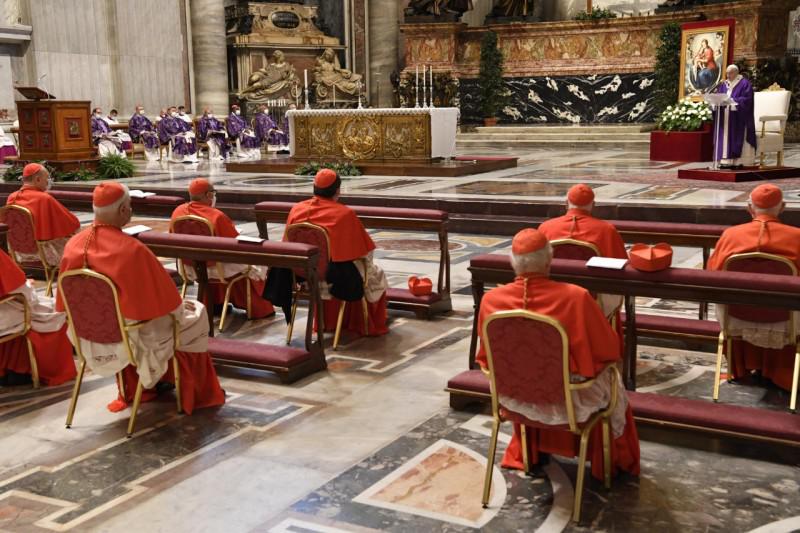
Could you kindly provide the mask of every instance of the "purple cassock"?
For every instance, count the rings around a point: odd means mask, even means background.
[[[270,145],[277,145],[288,144],[288,141],[284,144],[284,134],[278,131],[273,130],[277,130],[277,126],[273,119],[266,113],[257,113],[255,116],[255,131],[260,143],[266,142]]]
[[[720,121],[716,146],[717,160],[724,159],[736,159],[741,157],[745,141],[755,149],[757,143],[754,116],[754,95],[752,86],[746,78],[740,77],[731,90],[731,82],[726,81],[720,85],[717,92],[726,93],[736,102],[736,111],[728,107],[722,109],[719,114]]]
[[[243,132],[248,128],[247,123],[241,116],[232,113],[228,116],[227,125],[228,134],[234,141],[238,138],[242,147],[248,149],[260,148],[260,145],[258,137],[254,135],[243,135]]]
[[[188,139],[178,134],[191,131],[192,126],[181,119],[176,117],[166,116],[158,123],[158,132],[161,143],[166,145],[171,139],[173,142],[173,153],[182,156],[193,155],[197,150],[195,138]]]
[[[140,142],[144,144],[146,149],[151,150],[159,149],[159,139],[154,126],[150,119],[141,114],[137,113],[130,118],[128,125],[128,132],[134,142]]]
[[[99,144],[102,136],[108,134],[112,133],[110,126],[101,118],[97,118],[96,116],[92,116],[91,121],[91,131],[94,143]]]
[[[225,127],[216,117],[202,116],[198,123],[198,138],[203,141],[210,142],[216,142],[219,147],[220,153],[223,157],[227,157],[230,150],[230,146],[225,135]]]

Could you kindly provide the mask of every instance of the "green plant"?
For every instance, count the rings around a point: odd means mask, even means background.
[[[100,158],[97,168],[97,174],[99,179],[106,180],[117,180],[134,176],[135,168],[132,162],[128,159],[119,155],[113,154]]]
[[[689,98],[685,98],[673,106],[668,106],[661,114],[658,119],[658,129],[662,131],[696,131],[700,129],[704,122],[712,121],[712,112],[710,106],[704,102],[697,102],[693,101]]]
[[[21,181],[23,167],[19,165],[11,165],[4,171],[3,176],[3,181],[10,182],[17,182]]]
[[[735,62],[743,76],[749,79],[755,91],[764,90],[775,84],[793,93],[790,103],[789,120],[798,120],[800,116],[800,107],[798,103],[800,99],[800,67],[795,59],[790,54],[782,57],[766,58],[753,65],[748,60],[741,58]]]
[[[480,109],[485,118],[495,117],[500,110],[505,106],[510,94],[506,87],[503,79],[504,61],[502,53],[499,49],[497,34],[492,31],[487,31],[484,35],[481,42],[479,82],[481,96]]]
[[[348,162],[328,162],[318,163],[312,161],[299,166],[295,170],[295,175],[315,175],[320,169],[324,168],[333,169],[340,177],[353,176],[358,176],[362,175],[361,171],[354,165]]]
[[[574,18],[574,20],[585,21],[595,21],[595,22],[600,20],[617,18],[617,14],[610,10],[609,9],[594,7],[591,12],[586,11],[582,11],[577,14]]]
[[[660,35],[656,55],[656,62],[654,76],[653,105],[657,113],[663,112],[667,107],[675,104],[678,100],[680,77],[681,28],[678,23],[670,22],[663,26]]]
[[[54,177],[55,181],[90,181],[98,179],[98,174],[91,170],[82,168],[74,171],[62,172],[56,172],[53,177]]]

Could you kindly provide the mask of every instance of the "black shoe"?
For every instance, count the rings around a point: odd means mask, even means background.
[[[175,386],[173,383],[165,382],[158,382],[155,387],[155,390],[158,396],[159,395],[175,390]]]
[[[0,379],[0,385],[5,386],[11,387],[16,386],[28,385],[32,384],[32,376],[29,374],[22,374],[14,372],[10,370],[5,373],[7,374]]]

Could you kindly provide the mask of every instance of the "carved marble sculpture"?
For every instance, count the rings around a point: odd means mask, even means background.
[[[296,75],[294,66],[286,62],[282,51],[276,50],[272,55],[272,62],[256,71],[250,76],[247,87],[238,94],[241,99],[257,102],[271,98],[277,98],[288,92],[294,98],[298,98],[300,81]]]
[[[357,98],[362,76],[340,67],[339,60],[333,49],[328,48],[317,58],[314,73],[315,87],[317,102],[333,101],[333,91],[335,86],[337,100],[348,100]]]
[[[491,15],[495,17],[525,17],[534,15],[534,0],[498,0]]]
[[[467,11],[473,10],[473,5],[472,0],[411,0],[405,12],[409,15],[430,15],[439,16],[443,13],[454,13],[460,15]]]

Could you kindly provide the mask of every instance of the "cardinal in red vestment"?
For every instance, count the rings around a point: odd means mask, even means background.
[[[58,385],[73,379],[76,375],[72,346],[67,336],[66,313],[55,312],[53,299],[37,295],[31,283],[27,281],[24,273],[16,263],[4,252],[0,249],[0,300],[11,294],[21,294],[25,298],[30,312],[31,328],[25,336],[0,344],[0,384],[11,385],[23,382],[27,383],[32,372],[26,338],[31,342],[33,349],[40,382],[46,385]],[[17,333],[23,328],[24,312],[21,304],[8,302],[0,306],[0,337]]]
[[[273,305],[261,296],[265,283],[266,267],[225,263],[217,264],[209,263],[209,276],[212,280],[208,286],[213,304],[223,304],[226,287],[220,280],[230,279],[246,271],[250,280],[251,318],[258,319],[274,314]],[[215,236],[236,238],[240,235],[232,220],[216,207],[216,191],[208,179],[198,178],[190,182],[189,191],[191,201],[177,207],[173,212],[171,218],[173,222],[180,217],[191,215],[203,218],[211,224]],[[242,279],[235,283],[231,291],[231,300],[234,306],[243,309],[247,309],[247,282]],[[195,276],[194,270],[186,264],[186,270],[190,277]]]
[[[480,304],[478,331],[482,332],[484,323],[491,314],[498,311],[523,309],[551,317],[560,323],[568,334],[569,346],[570,372],[573,377],[595,378],[608,363],[618,361],[620,357],[618,339],[593,297],[584,289],[575,285],[553,281],[548,278],[552,254],[552,250],[544,234],[534,229],[526,229],[519,232],[512,241],[512,264],[517,275],[514,282],[493,289],[484,296]],[[612,456],[612,467],[615,472],[620,469],[638,476],[640,455],[638,436],[630,407],[617,373],[603,372],[595,385],[587,390],[592,391],[591,397],[574,394],[574,402],[583,404],[586,416],[607,405],[610,395],[610,379],[616,379],[619,395],[617,405],[611,417],[611,426],[613,435]],[[539,452],[571,457],[577,456],[579,449],[578,437],[567,431],[527,428],[531,463],[537,462]],[[601,428],[598,424],[591,433],[588,455],[591,461],[593,476],[603,479],[602,440]],[[519,427],[515,424],[513,436],[501,464],[506,468],[524,469]],[[488,368],[483,338],[476,360],[484,368]],[[552,413],[543,414],[536,420],[546,423],[558,424],[566,421],[565,411],[562,419],[547,419]],[[531,350],[531,358],[536,356],[535,350]],[[534,416],[528,411],[528,419]]]
[[[779,217],[785,206],[781,189],[771,184],[761,184],[750,193],[748,209],[754,220],[727,229],[720,238],[708,262],[708,270],[723,270],[726,261],[733,255],[752,252],[761,252],[782,256],[793,262],[800,272],[800,228],[781,223]],[[770,324],[747,322],[730,318],[729,331],[738,335],[736,330],[742,330],[745,340],[734,340],[732,348],[732,368],[728,370],[733,379],[740,379],[755,371],[782,388],[791,390],[795,350],[795,340],[783,337],[770,339],[774,334],[765,333],[765,328],[769,329]]]
[[[90,370],[106,377],[123,370],[124,395],[108,406],[112,410],[119,410],[131,401],[139,378],[146,390],[161,382],[174,381],[170,361],[174,355],[179,362],[182,409],[189,414],[196,408],[215,406],[224,404],[224,392],[221,388],[207,348],[208,324],[204,306],[196,301],[182,299],[173,281],[154,254],[137,239],[124,233],[121,228],[130,221],[132,214],[130,197],[126,186],[113,182],[102,182],[93,191],[94,223],[68,241],[60,267],[61,273],[86,267],[109,277],[117,288],[120,310],[125,320],[130,322],[149,321],[143,326],[130,331],[131,341],[138,364],[137,368],[130,367],[123,345],[98,344],[82,338],[71,339],[75,345],[79,342]],[[173,350],[172,317],[177,321],[179,333],[179,349]],[[142,395],[142,401],[153,399],[156,392],[148,390]],[[65,309],[60,293],[57,302],[59,311]]]
[[[31,212],[34,223],[34,233],[37,241],[42,241],[45,258],[50,266],[57,266],[60,262],[64,247],[67,241],[80,227],[78,218],[47,192],[52,184],[48,170],[38,163],[30,163],[24,167],[22,177],[23,185],[19,190],[9,195],[6,205],[16,205],[27,208]],[[36,260],[38,257],[18,253],[20,261]]]
[[[310,199],[296,204],[288,214],[287,225],[308,222],[322,227],[328,234],[330,245],[330,265],[328,271],[328,282],[333,281],[331,277],[334,265],[364,259],[366,266],[366,272],[359,270],[360,281],[367,275],[367,286],[365,292],[368,304],[368,333],[371,337],[388,333],[387,318],[386,278],[383,272],[371,259],[375,244],[352,209],[338,202],[341,183],[341,178],[331,169],[322,169],[316,175],[314,181],[314,196]],[[364,333],[362,307],[359,301],[347,302],[342,327],[356,334]],[[329,331],[335,329],[337,316],[341,301],[332,297],[323,301],[325,329]],[[323,294],[326,289],[323,285]]]

